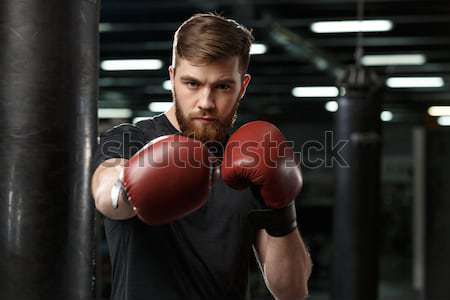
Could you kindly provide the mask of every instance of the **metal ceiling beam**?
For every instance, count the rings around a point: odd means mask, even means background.
[[[181,21],[179,22],[171,22],[137,23],[133,22],[123,23],[117,22],[109,23],[107,22],[101,23],[100,30],[103,35],[117,32],[140,31],[167,31],[171,32],[177,29]],[[450,14],[434,15],[425,15],[378,15],[380,16],[372,15],[371,14],[370,19],[389,19],[393,21],[397,24],[411,24],[418,23],[422,24],[427,23],[450,23]],[[295,18],[297,19],[282,18],[277,22],[284,27],[307,27],[314,22],[328,20],[331,18],[327,17],[321,17],[319,16],[314,18]],[[263,28],[267,24],[263,21],[252,18],[248,18],[246,21],[246,25],[253,28]],[[336,16],[334,19],[344,20],[345,19],[355,19],[351,16]]]
[[[269,36],[273,42],[285,48],[286,52],[290,54],[291,56],[303,61],[307,60],[321,72],[325,72],[337,79],[343,74],[344,67],[328,53],[316,46],[316,44],[292,31],[276,22],[270,15],[266,14],[265,18],[267,22],[267,27]]]

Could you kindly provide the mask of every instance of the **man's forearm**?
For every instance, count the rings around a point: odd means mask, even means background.
[[[120,159],[112,159],[106,161],[98,167],[93,176],[92,181],[92,192],[95,202],[96,209],[105,216],[111,219],[128,219],[135,216],[133,208],[125,198],[125,194],[120,192],[116,209],[113,205],[111,192],[114,185],[117,181],[124,164],[126,160]]]
[[[311,272],[312,264],[309,254],[300,235],[298,229],[283,237],[273,237],[263,233],[262,238],[266,239],[262,255],[264,255],[264,263],[262,267],[267,285],[270,290],[276,299],[282,300],[299,299],[303,299],[307,297],[308,293],[308,288],[307,283]]]

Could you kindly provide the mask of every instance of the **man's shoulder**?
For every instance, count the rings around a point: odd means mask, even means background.
[[[142,129],[130,123],[121,123],[106,130],[100,134],[100,140],[119,139],[117,138],[123,139],[124,136],[131,136],[135,138],[138,137],[143,137],[144,135]]]
[[[122,123],[112,127],[104,131],[100,136],[107,137],[105,136],[124,135],[130,134],[134,136],[137,135],[144,137],[147,137],[157,135],[163,130],[164,121],[161,115],[156,116],[147,118],[139,121],[135,123]]]
[[[164,113],[145,119],[134,124],[141,130],[151,139],[164,135],[172,134],[176,134],[177,132],[170,123]]]
[[[158,126],[162,123],[161,120],[161,115],[156,115],[158,116],[155,116],[143,119],[135,123],[134,126],[135,126],[145,132],[153,130],[156,130]]]

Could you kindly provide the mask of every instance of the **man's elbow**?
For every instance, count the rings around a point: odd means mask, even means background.
[[[109,211],[109,210],[106,206],[106,201],[100,196],[96,197],[98,198],[94,198],[95,204],[95,206],[96,210],[104,216],[107,216]]]

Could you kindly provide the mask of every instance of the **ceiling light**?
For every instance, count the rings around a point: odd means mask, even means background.
[[[330,112],[336,112],[338,109],[338,102],[336,101],[327,101],[325,105],[325,109]]]
[[[99,26],[99,32],[108,32],[113,30],[113,25],[110,23],[100,23]]]
[[[430,106],[428,110],[428,114],[431,116],[450,116],[450,106]]]
[[[392,77],[387,79],[386,83],[388,87],[395,88],[414,88],[435,87],[442,87],[444,84],[442,77]]]
[[[153,117],[135,117],[134,119],[133,117],[132,124],[136,124],[138,122],[146,120],[151,118]]]
[[[164,89],[170,91],[172,89],[172,85],[170,80],[165,80],[162,85]]]
[[[362,57],[362,64],[366,66],[373,66],[394,65],[423,65],[426,61],[425,55],[419,54],[397,54],[395,55],[366,55]]]
[[[311,24],[310,28],[313,32],[318,33],[333,33],[356,32],[360,31],[365,32],[375,32],[388,31],[392,29],[393,25],[392,21],[388,20],[371,20],[359,21],[354,20],[350,21],[330,21],[316,22]]]
[[[450,116],[442,116],[437,119],[438,124],[442,126],[450,126]]]
[[[265,44],[253,43],[251,46],[250,50],[250,54],[253,55],[263,54],[267,52],[267,46]]]
[[[151,102],[149,105],[149,110],[153,112],[165,112],[170,109],[171,105],[172,107],[172,102]]]
[[[392,120],[393,118],[393,113],[390,111],[382,111],[380,115],[381,120],[387,122]]]
[[[292,91],[292,95],[296,97],[334,97],[338,96],[339,92],[337,88],[333,86],[323,86],[319,87],[295,87]]]
[[[131,109],[121,108],[99,108],[98,111],[98,118],[103,119],[121,118],[122,119],[130,118],[132,115],[132,111]]]
[[[105,60],[101,62],[101,69],[108,71],[114,71],[135,70],[157,70],[162,68],[163,64],[162,60],[156,59],[130,59],[126,60]]]

